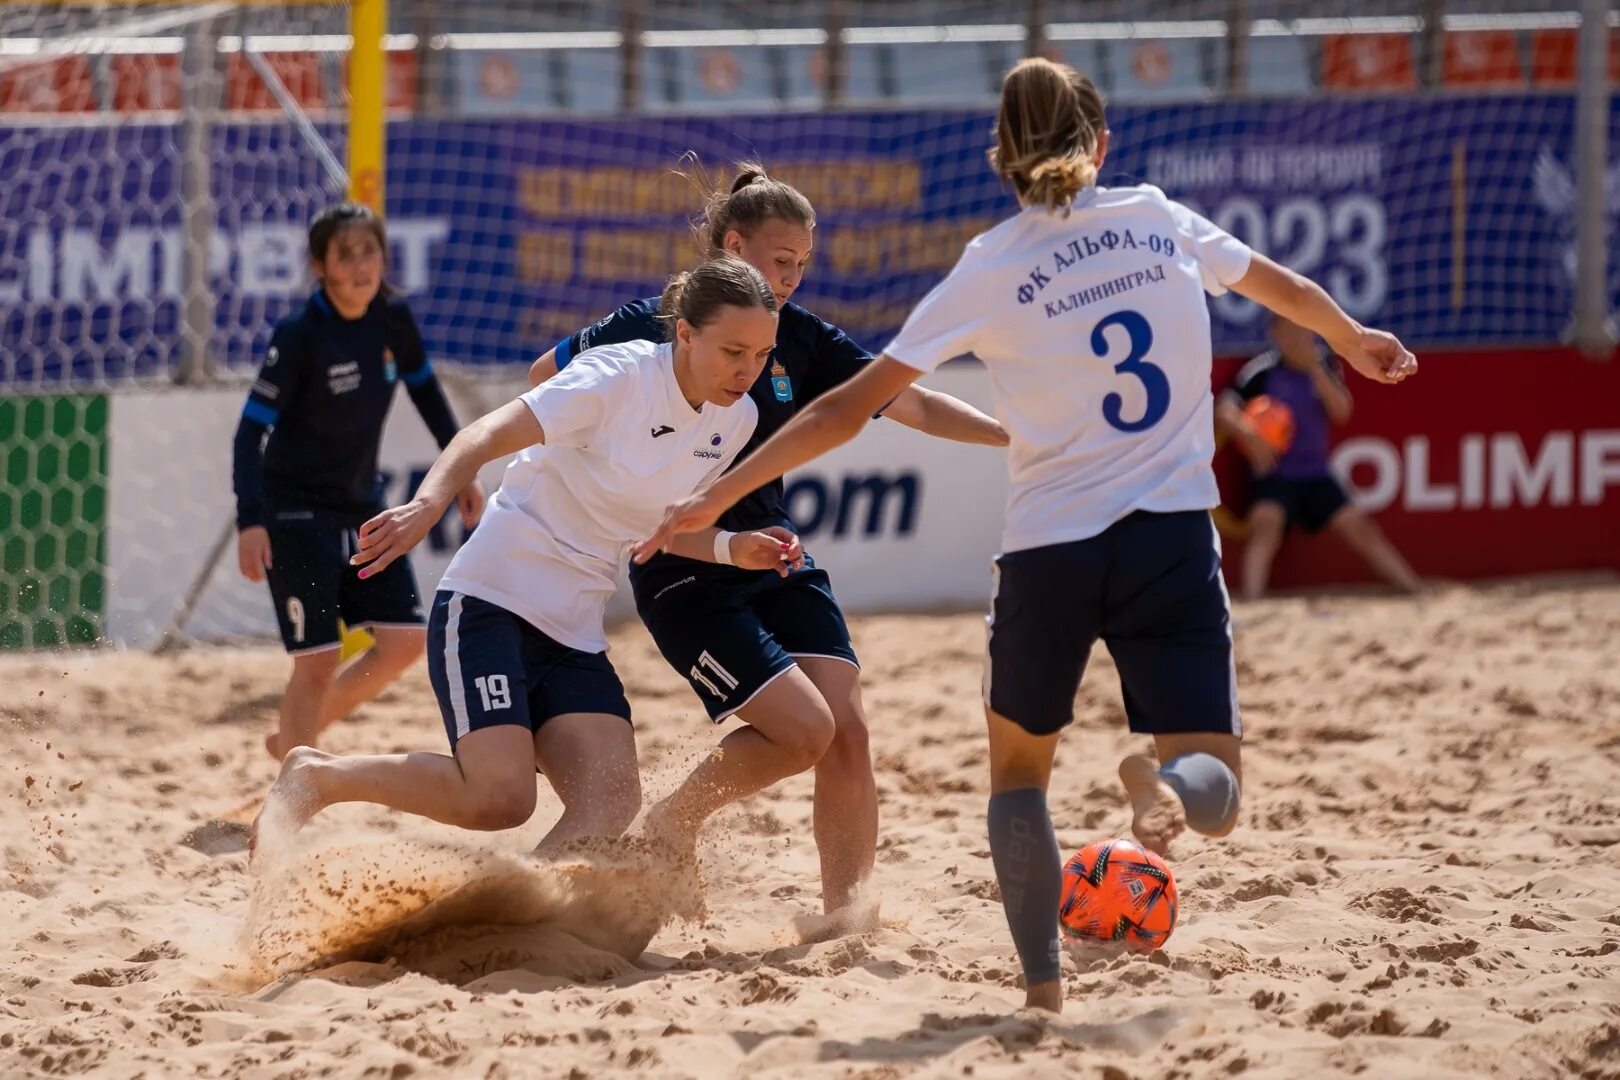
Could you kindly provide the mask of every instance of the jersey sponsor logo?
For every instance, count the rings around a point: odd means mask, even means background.
[[[342,395],[358,389],[362,381],[358,363],[353,360],[328,366],[327,373],[329,390],[334,395]]]
[[[713,460],[719,460],[724,456],[723,452],[719,449],[723,442],[721,434],[716,433],[711,436],[710,443],[710,448],[698,448],[693,451],[693,456]]]
[[[674,427],[667,425],[660,425],[651,429],[651,436],[655,439],[675,431]]]
[[[383,371],[385,381],[389,384],[395,383],[398,375],[397,363],[391,349],[385,348],[383,352]]]
[[[789,402],[793,400],[793,392],[791,378],[784,367],[779,361],[773,360],[771,368],[771,382],[774,398],[780,402]]]
[[[1076,265],[1104,252],[1145,250],[1159,256],[1174,256],[1177,252],[1175,240],[1171,235],[1155,234],[1139,236],[1131,229],[1116,230],[1110,228],[1097,233],[1084,234],[1068,242],[1067,246],[1054,251],[1051,264],[1053,268],[1049,273],[1044,263],[1033,268],[1015,292],[1019,304],[1030,304],[1059,275]]]
[[[275,365],[279,359],[279,348],[273,345],[267,350],[265,366],[270,367]]]
[[[807,540],[817,536],[839,538],[855,535],[871,538],[889,533],[902,537],[914,534],[920,509],[923,486],[921,474],[913,469],[895,474],[871,473],[848,474],[835,478],[812,474],[799,476],[785,489],[784,506],[790,519],[797,525],[800,536]]]
[[[252,391],[262,397],[274,401],[279,395],[279,387],[263,378],[255,381],[252,387]]]

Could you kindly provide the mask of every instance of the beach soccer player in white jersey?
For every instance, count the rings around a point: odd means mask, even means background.
[[[673,506],[660,529],[635,549],[642,560],[686,530],[706,528],[734,499],[853,437],[878,407],[915,379],[956,355],[976,353],[992,378],[998,417],[1010,435],[1010,490],[991,612],[985,690],[991,766],[990,848],[1031,1006],[1058,1011],[1062,998],[1058,920],[1061,864],[1046,798],[1059,733],[1071,720],[1080,679],[1094,641],[1104,640],[1119,670],[1130,729],[1154,737],[1156,756],[1131,755],[1120,766],[1139,840],[1160,853],[1184,827],[1217,837],[1233,829],[1238,815],[1241,735],[1228,604],[1210,510],[1220,501],[1212,469],[1211,335],[1204,294],[1233,290],[1318,333],[1356,370],[1375,381],[1397,382],[1416,371],[1416,361],[1394,336],[1357,325],[1320,287],[1274,263],[1150,186],[1098,189],[1095,178],[1110,144],[1101,97],[1091,83],[1068,66],[1034,58],[1019,63],[1004,81],[991,162],[1016,191],[1022,211],[969,243],[952,273],[923,300],[878,361],[816,401],[713,486]]]
[[[549,855],[576,838],[622,835],[640,810],[640,787],[628,700],[605,651],[604,612],[632,542],[654,528],[667,505],[720,474],[747,444],[758,418],[748,393],[776,342],[776,302],[770,287],[750,265],[727,256],[673,279],[663,301],[673,325],[669,343],[636,342],[603,346],[578,355],[565,372],[466,427],[439,456],[412,501],[371,518],[360,528],[355,562],[365,577],[380,574],[423,539],[454,497],[487,463],[515,453],[480,525],[454,557],[435,598],[428,626],[429,673],[454,756],[422,753],[337,757],[306,746],[291,750],[255,827],[255,842],[289,834],[329,804],[369,801],[468,829],[503,830],[524,824],[535,810],[537,765],[556,790],[565,810],[538,848]],[[786,572],[801,558],[797,539],[784,528],[688,536],[679,550],[690,558]]]
[[[821,865],[824,918],[798,923],[800,935],[817,937],[877,923],[877,895],[859,893],[875,864],[878,835],[878,794],[871,760],[858,657],[828,572],[807,553],[802,566],[787,577],[663,555],[631,568],[630,581],[638,612],[666,661],[687,680],[715,724],[736,716],[742,721],[674,794],[649,815],[649,827],[682,846],[718,808],[805,770],[814,769],[813,831]],[[751,393],[760,418],[749,448],[762,443],[807,404],[857,374],[873,357],[846,333],[793,302],[813,247],[816,211],[801,191],[746,162],[730,185],[711,190],[695,229],[708,256],[731,253],[755,266],[771,285],[780,304],[776,348]],[[878,411],[929,436],[1004,447],[1007,435],[993,419],[948,395],[913,386]],[[582,350],[609,342],[665,338],[655,296],[634,300],[562,341],[530,368],[533,384],[556,375]],[[776,478],[739,501],[716,524],[742,533],[775,526],[797,531],[788,513],[785,484]]]

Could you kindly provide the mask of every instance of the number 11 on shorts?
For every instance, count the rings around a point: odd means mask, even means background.
[[[511,703],[508,677],[504,674],[494,674],[489,676],[481,676],[475,679],[475,684],[480,694],[482,707],[485,712],[508,709]]]
[[[735,690],[739,684],[737,679],[714,659],[706,650],[700,654],[698,664],[691,668],[690,677],[705,688],[715,697],[723,702],[727,699],[729,692]],[[704,673],[703,668],[707,668],[714,678]],[[724,685],[727,689],[723,692],[719,685]]]

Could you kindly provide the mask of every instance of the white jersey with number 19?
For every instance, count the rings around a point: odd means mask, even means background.
[[[1213,508],[1220,501],[1210,462],[1214,451],[1210,324],[1203,293],[1219,295],[1248,271],[1252,252],[1246,245],[1149,185],[1083,191],[1068,214],[1032,207],[970,241],[951,274],[920,303],[885,354],[925,373],[956,356],[972,352],[985,364],[993,384],[998,418],[1010,434],[1010,487],[1002,550],[1006,552],[1093,537],[1135,510],[1167,512]]]

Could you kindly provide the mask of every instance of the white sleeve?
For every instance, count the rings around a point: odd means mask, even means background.
[[[593,434],[610,414],[615,401],[624,391],[624,385],[634,378],[634,367],[616,362],[617,357],[607,348],[587,352],[575,358],[560,373],[520,396],[543,429],[545,445],[586,447],[592,440]]]
[[[949,275],[929,292],[910,314],[899,333],[882,352],[908,367],[927,374],[955,357],[974,351],[985,322],[982,305],[983,285],[973,283],[973,249],[970,245],[963,253]]]
[[[1199,265],[1201,281],[1207,293],[1216,296],[1224,294],[1229,286],[1242,278],[1248,271],[1252,256],[1252,248],[1200,215],[1172,200],[1165,199],[1180,237]]]

